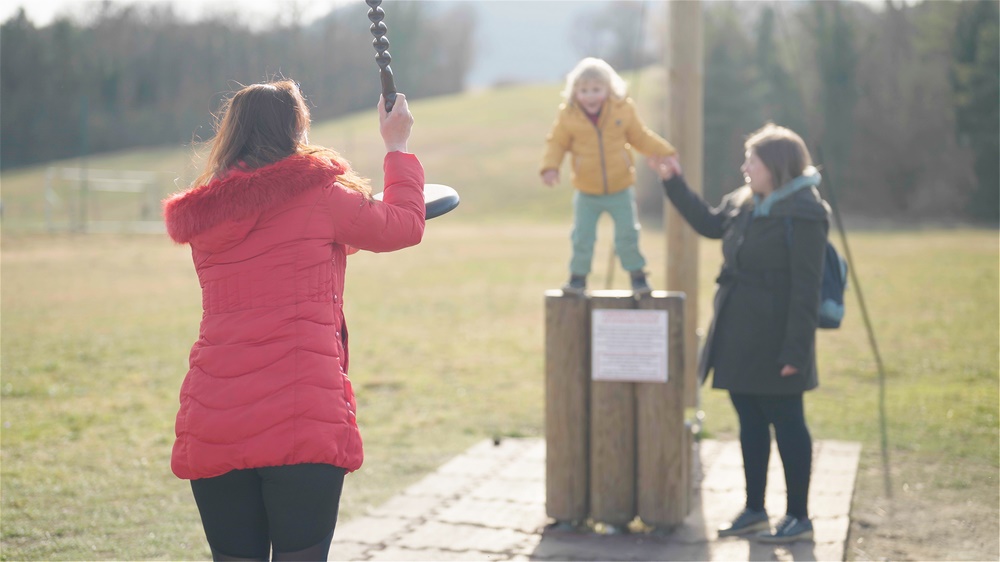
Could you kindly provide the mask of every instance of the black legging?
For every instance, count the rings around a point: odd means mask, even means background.
[[[760,395],[731,393],[730,397],[740,420],[740,437],[746,482],[747,508],[758,511],[764,509],[765,490],[771,443],[770,425],[774,426],[776,439],[784,470],[787,493],[787,514],[800,518],[808,518],[808,496],[812,458],[812,441],[804,418],[803,393],[785,395]]]
[[[273,551],[273,560],[326,560],[336,524],[345,473],[345,469],[325,464],[301,464],[284,466],[232,471],[217,477],[192,480],[191,485],[214,560],[268,560]]]

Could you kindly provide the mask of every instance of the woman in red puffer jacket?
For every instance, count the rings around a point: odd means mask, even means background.
[[[420,243],[424,228],[423,168],[406,147],[413,120],[402,94],[390,114],[379,104],[380,131],[386,146],[384,201],[373,201],[369,185],[335,151],[308,144],[309,111],[297,85],[289,80],[248,86],[237,92],[223,109],[204,174],[187,190],[163,202],[167,231],[175,242],[189,244],[202,291],[203,311],[199,338],[191,350],[188,373],[181,387],[171,467],[179,478],[190,479],[214,559],[244,558],[267,559],[272,551],[275,559],[326,559],[332,537],[345,473],[358,469],[364,460],[354,395],[348,375],[348,341],[343,305],[346,258],[350,248],[380,252],[397,250]]]

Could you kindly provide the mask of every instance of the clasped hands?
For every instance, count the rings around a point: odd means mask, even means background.
[[[682,175],[683,171],[679,161],[679,157],[676,154],[667,156],[655,156],[647,157],[647,165],[652,170],[664,181],[672,179],[676,175]]]
[[[662,180],[669,180],[675,175],[681,175],[683,172],[677,155],[669,156],[655,156],[647,157],[647,164],[653,171],[657,173]],[[541,177],[542,181],[545,185],[550,187],[560,183],[560,175],[558,169],[546,169],[541,172]]]

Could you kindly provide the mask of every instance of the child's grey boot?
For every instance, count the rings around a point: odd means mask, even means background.
[[[563,292],[570,294],[583,295],[586,289],[586,276],[573,274],[568,281],[562,288]]]

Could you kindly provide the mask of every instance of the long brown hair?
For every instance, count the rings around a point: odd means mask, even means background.
[[[774,189],[777,189],[788,182],[802,175],[807,167],[812,166],[811,156],[805,143],[799,135],[790,129],[769,122],[749,136],[745,142],[745,148],[754,152],[770,172]]]
[[[245,86],[225,101],[216,116],[215,134],[204,171],[194,182],[195,186],[206,184],[235,168],[247,170],[254,169],[276,162],[294,154],[300,154],[329,159],[342,165],[346,171],[337,178],[339,182],[351,189],[370,195],[371,191],[369,181],[357,174],[337,152],[324,147],[308,144],[308,133],[310,125],[310,112],[297,84],[290,80],[280,80]]]

